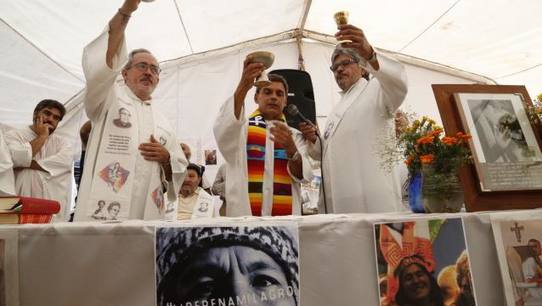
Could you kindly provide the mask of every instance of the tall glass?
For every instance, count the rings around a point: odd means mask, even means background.
[[[348,24],[348,21],[349,15],[348,11],[339,11],[334,14],[334,19],[337,26],[338,28],[340,25],[344,25]],[[338,41],[337,45],[340,45],[344,43],[350,43],[353,41],[349,40],[342,40]]]

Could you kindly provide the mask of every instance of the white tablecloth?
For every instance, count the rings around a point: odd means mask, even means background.
[[[172,223],[131,221],[116,224],[74,223],[43,225],[1,226],[0,231],[16,230],[19,234],[18,253],[20,306],[85,306],[112,305],[149,306],[155,304],[154,243],[154,230],[157,225],[168,225]],[[490,220],[491,213],[463,213],[458,214],[434,214],[430,215],[396,214],[319,215],[303,217],[271,218],[216,219],[211,223],[203,221],[192,222],[196,224],[236,224],[241,220],[251,222],[262,220],[293,220],[299,224],[300,250],[301,306],[378,305],[378,296],[373,229],[372,223],[413,218],[463,217],[471,261],[473,278],[478,306],[504,306],[503,289]],[[542,214],[540,209],[513,213],[527,215]]]

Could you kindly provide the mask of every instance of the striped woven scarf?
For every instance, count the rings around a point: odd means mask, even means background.
[[[249,118],[247,141],[248,189],[252,215],[257,216],[261,216],[263,196],[262,192],[265,166],[266,132],[266,123],[261,113],[257,109]],[[275,142],[274,147],[273,203],[272,210],[272,215],[292,215],[292,192],[291,179],[288,173],[287,168],[288,160],[286,151],[280,144]],[[285,122],[284,115],[280,120]]]

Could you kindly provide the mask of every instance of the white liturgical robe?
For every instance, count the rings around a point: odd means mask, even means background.
[[[11,156],[7,145],[4,138],[3,132],[0,128],[0,196],[4,196],[15,195],[14,179],[13,168],[13,164]]]
[[[226,161],[226,171],[227,175],[225,191],[225,197],[227,201],[226,210],[226,216],[232,217],[237,216],[248,216],[252,215],[249,198],[248,185],[247,147],[248,120],[245,116],[243,106],[239,121],[234,114],[234,100],[231,96],[222,106],[213,128],[216,141],[219,149]],[[273,154],[265,154],[265,164],[262,209],[262,215],[267,216],[271,215],[273,196]],[[303,140],[303,136],[298,130],[290,128],[298,151],[303,158],[303,180],[309,182],[312,178],[312,167],[308,159],[307,146]],[[292,181],[292,215],[301,215],[301,180],[290,174]],[[267,130],[266,144],[265,151],[271,153],[274,149],[274,143],[270,139],[269,134],[269,130]]]
[[[13,161],[15,180],[15,191],[16,195],[54,200],[60,202],[61,207],[59,213],[54,217],[52,222],[60,222],[65,221],[69,210],[68,203],[71,192],[72,173],[73,163],[73,152],[72,145],[64,138],[53,133],[49,136],[40,150],[33,158],[32,153],[32,148],[30,142],[35,139],[38,135],[29,127],[8,131],[4,136],[10,150]],[[31,161],[35,160],[45,171],[30,169]]]
[[[323,146],[323,157],[322,170],[326,199],[324,208],[323,196],[321,192],[319,209],[320,213],[371,213],[396,211],[401,210],[401,190],[398,178],[395,173],[384,170],[379,155],[383,139],[393,139],[394,127],[394,114],[403,101],[407,91],[406,76],[403,65],[390,57],[377,53],[380,67],[377,72],[368,64],[367,70],[374,76],[368,81],[362,78],[345,92],[341,93],[342,97],[329,116],[322,136]],[[314,159],[320,160],[321,153],[319,141],[309,146],[309,152]]]
[[[85,105],[87,115],[92,122],[92,129],[87,147],[84,169],[75,215],[75,221],[93,220],[93,214],[99,208],[98,203],[103,200],[107,206],[112,205],[120,208],[115,217],[116,220],[135,219],[165,219],[166,202],[176,202],[186,169],[187,162],[177,142],[175,134],[167,119],[159,113],[153,100],[141,101],[128,87],[115,83],[127,58],[127,53],[124,40],[113,60],[113,69],[107,66],[105,57],[109,38],[109,27],[104,32],[84,49],[83,58],[83,67],[87,83]],[[169,151],[172,171],[172,181],[166,181],[162,167],[158,162],[144,160],[138,149],[139,144],[150,142],[151,135]]]

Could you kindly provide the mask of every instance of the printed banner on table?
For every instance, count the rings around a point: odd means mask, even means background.
[[[499,261],[501,273],[505,290],[506,301],[508,306],[524,305],[535,306],[542,306],[542,250],[541,246],[542,238],[542,218],[534,219],[513,219],[507,217],[503,219],[492,218],[492,225]]]
[[[299,276],[299,237],[296,223],[287,222],[280,225],[238,226],[165,227],[156,229],[156,266],[157,306],[240,305],[248,306],[263,305],[272,305],[295,306],[300,305]]]
[[[374,228],[380,302],[380,306],[398,305],[451,305],[472,306],[476,304],[469,259],[464,232],[462,219],[458,218],[422,220],[375,224]]]
[[[2,230],[0,233],[0,306],[19,306],[19,281],[18,274],[19,276],[18,263],[18,236],[17,231],[11,230]]]

